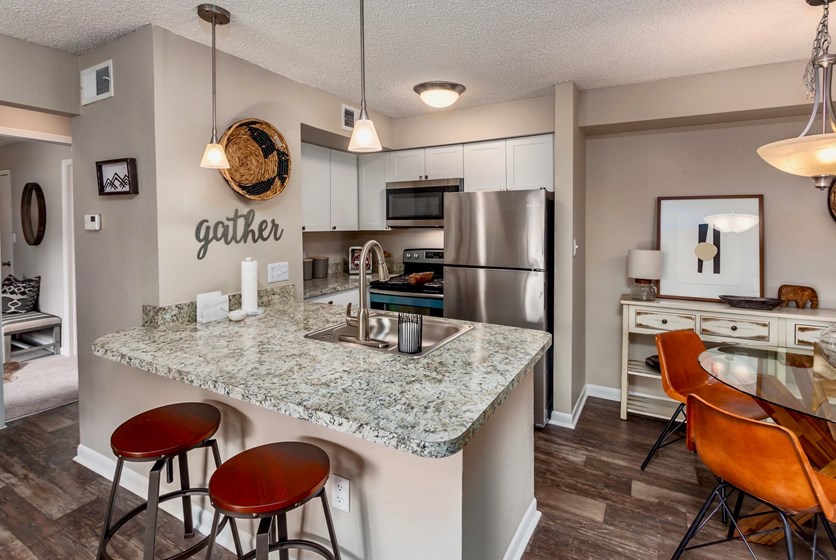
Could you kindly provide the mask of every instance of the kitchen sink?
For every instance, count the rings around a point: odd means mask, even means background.
[[[350,347],[363,348],[379,352],[386,352],[406,356],[417,357],[424,356],[436,350],[449,342],[473,329],[473,326],[454,323],[428,317],[423,317],[422,339],[422,349],[419,353],[411,354],[405,354],[398,351],[398,318],[384,315],[374,315],[369,318],[369,333],[371,338],[388,343],[386,347],[369,346],[352,342],[340,340],[340,336],[356,336],[357,328],[344,323],[331,326],[306,334],[305,338],[327,342],[335,343]]]

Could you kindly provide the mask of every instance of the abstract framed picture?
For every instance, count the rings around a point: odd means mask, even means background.
[[[134,195],[138,194],[136,163],[135,158],[123,158],[96,162],[96,166],[98,185],[98,191],[100,196],[109,195]]]
[[[703,301],[719,301],[719,295],[763,297],[764,283],[764,240],[763,195],[729,195],[721,196],[657,197],[657,247],[662,253],[662,270],[659,282],[659,297]]]

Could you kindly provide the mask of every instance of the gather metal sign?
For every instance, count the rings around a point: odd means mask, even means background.
[[[206,255],[210,245],[214,242],[222,242],[226,245],[263,242],[272,240],[278,241],[282,238],[284,230],[275,219],[264,219],[255,224],[255,211],[251,209],[243,213],[236,208],[232,215],[222,220],[218,220],[213,224],[207,219],[201,220],[197,225],[195,231],[195,238],[199,245],[196,258],[201,261]]]

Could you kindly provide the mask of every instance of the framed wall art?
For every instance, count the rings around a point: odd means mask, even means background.
[[[134,195],[138,194],[138,189],[136,163],[135,158],[123,158],[96,162],[96,166],[98,185],[98,191],[100,196],[109,195]]]
[[[719,295],[763,297],[764,283],[764,240],[763,195],[730,195],[724,196],[657,197],[657,247],[662,253],[662,267],[658,297],[704,301],[719,301]]]

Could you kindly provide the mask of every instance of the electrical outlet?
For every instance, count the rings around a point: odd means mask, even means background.
[[[350,481],[346,478],[336,475],[332,475],[331,505],[335,509],[346,512],[349,512],[350,506]]]
[[[277,263],[270,263],[267,267],[267,282],[272,283],[282,281],[287,281],[289,278],[289,266],[287,262],[281,262]]]

